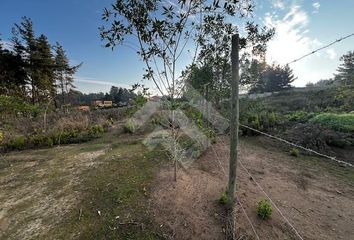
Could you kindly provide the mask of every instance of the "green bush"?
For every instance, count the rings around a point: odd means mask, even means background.
[[[298,157],[300,154],[298,149],[294,148],[293,147],[290,151],[290,155],[296,157]]]
[[[0,95],[0,115],[11,115],[22,114],[27,115],[36,116],[39,114],[41,110],[39,105],[33,105],[31,104],[26,102],[20,98],[12,96],[10,96]]]
[[[271,218],[272,212],[272,207],[269,201],[265,199],[261,200],[260,200],[257,205],[257,215],[261,218],[265,220]]]
[[[9,138],[11,139],[7,142],[6,147],[10,149],[12,149],[21,150],[25,148],[26,138],[25,136],[16,136],[11,138]]]
[[[97,137],[101,135],[103,132],[104,134],[104,127],[101,125],[95,125],[91,127],[89,131],[89,134],[93,137]]]
[[[334,130],[346,132],[354,132],[354,114],[352,113],[337,114],[333,113],[323,113],[318,115],[311,119],[310,120],[311,123],[319,124],[330,128]]]
[[[124,131],[128,133],[135,133],[137,129],[137,128],[133,120],[129,119],[125,124],[124,127]]]
[[[0,129],[0,142],[1,144],[4,139],[4,134]]]

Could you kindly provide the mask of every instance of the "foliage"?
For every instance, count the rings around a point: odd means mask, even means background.
[[[273,92],[281,91],[292,87],[291,84],[296,78],[293,73],[292,69],[287,65],[283,66],[272,64],[274,65],[267,65],[264,67],[265,63],[259,63],[260,67],[256,68],[257,73],[253,73],[260,76],[251,82],[251,86],[249,91],[250,93]],[[244,73],[247,74],[247,71],[255,71],[251,68]]]
[[[335,81],[338,81],[340,84],[348,86],[349,85],[354,85],[354,51],[350,51],[347,53],[340,57],[340,61],[342,61],[342,62],[338,68],[337,71],[338,72],[335,76]]]
[[[26,138],[27,137],[23,136],[19,135],[21,136],[15,136],[9,139],[10,140],[6,143],[6,147],[13,150],[21,150],[25,148]]]
[[[41,111],[39,105],[33,105],[28,103],[22,99],[18,97],[12,96],[0,95],[0,114],[3,118],[7,115],[16,115],[21,114],[27,116],[37,116]]]
[[[300,154],[298,149],[296,148],[292,148],[290,151],[290,155],[296,157],[298,157]]]
[[[97,125],[99,124],[92,126],[91,125],[90,131],[91,132],[89,132],[91,136],[96,137],[100,136],[103,132],[104,134],[104,127],[101,125]]]
[[[349,132],[354,132],[354,113],[345,113],[341,114],[329,113],[323,113],[316,116],[309,121],[312,123],[319,124],[333,129],[338,131]]]
[[[296,112],[291,112],[285,115],[285,117],[288,121],[295,122],[305,123],[306,122],[310,119],[317,115],[316,113],[311,113],[303,111],[294,111]]]
[[[57,94],[57,85],[61,91],[62,99],[64,91],[68,92],[70,88],[73,88],[73,75],[81,65],[71,67],[63,49],[57,42],[55,49],[55,57],[52,47],[44,33],[37,37],[35,33],[32,20],[23,16],[21,24],[15,24],[12,30],[12,35],[10,49],[4,49],[0,45],[0,93],[8,96],[19,97],[26,101],[31,100],[32,105],[49,102],[53,104]]]
[[[256,211],[258,216],[262,219],[265,220],[271,218],[272,212],[272,207],[270,201],[266,199],[263,199],[258,202]]]
[[[0,145],[4,139],[4,135],[3,131],[0,130]]]
[[[228,197],[226,191],[225,191],[221,193],[219,199],[219,203],[223,205],[227,204],[228,202]]]
[[[228,22],[229,17],[237,16],[242,19],[247,17],[253,10],[252,2],[248,0],[226,2],[220,6],[217,1],[180,1],[176,4],[167,4],[163,1],[118,1],[109,9],[105,9],[102,18],[108,25],[101,28],[101,37],[107,42],[106,47],[113,48],[117,45],[129,45],[126,39],[133,37],[137,39],[138,45],[137,52],[146,65],[146,73],[143,78],[153,80],[161,95],[167,93],[173,99],[177,96],[178,82],[176,67],[182,64],[179,68],[184,68],[189,64],[178,60],[183,53],[188,42],[192,45],[200,46],[199,59],[205,63],[219,63],[211,65],[218,69],[223,68],[228,64],[224,61],[230,52],[230,42],[232,33],[236,32],[237,28]],[[247,22],[244,30],[248,35],[241,39],[241,47],[245,48],[250,44],[254,46],[254,53],[263,50],[270,35],[265,27],[260,31],[258,25]],[[193,66],[198,52],[196,51],[192,60],[191,66]],[[200,14],[201,19],[193,17]],[[218,56],[216,60],[213,56]],[[217,69],[214,73],[219,72]]]
[[[131,119],[130,119],[125,123],[124,128],[125,132],[130,133],[135,133],[137,129],[137,127],[133,120]]]
[[[55,59],[55,65],[56,67],[54,71],[56,83],[58,85],[61,96],[61,102],[60,102],[62,106],[66,104],[67,104],[66,98],[70,91],[71,90],[75,87],[73,83],[74,81],[73,76],[78,70],[81,67],[82,63],[78,65],[74,66],[70,66],[69,60],[64,49],[63,48],[59,43],[56,43],[55,50],[56,54]]]

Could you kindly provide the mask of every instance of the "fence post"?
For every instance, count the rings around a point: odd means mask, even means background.
[[[232,70],[231,93],[231,108],[230,131],[230,152],[229,175],[228,191],[229,217],[229,227],[230,239],[235,239],[235,228],[236,230],[235,221],[235,203],[236,181],[236,176],[238,148],[239,111],[239,35],[235,33],[232,37],[232,51],[231,56]]]

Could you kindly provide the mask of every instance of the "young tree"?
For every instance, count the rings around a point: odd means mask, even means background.
[[[181,0],[173,4],[163,0],[131,0],[123,1],[119,0],[109,9],[105,9],[102,19],[107,22],[106,27],[101,27],[101,38],[107,42],[105,46],[113,48],[117,45],[126,45],[132,48],[136,48],[137,53],[145,63],[146,67],[143,78],[153,81],[161,95],[167,95],[171,111],[171,135],[173,139],[177,139],[178,133],[175,128],[175,99],[181,95],[185,79],[190,72],[188,66],[193,66],[197,57],[201,61],[207,62],[211,66],[217,65],[213,71],[215,75],[214,79],[223,80],[221,76],[225,76],[231,49],[231,35],[242,30],[232,24],[230,19],[237,17],[244,19],[253,11],[252,0],[234,0],[221,2],[217,0],[212,1],[202,0],[193,1]],[[243,49],[251,44],[255,46],[254,51],[263,47],[265,40],[269,34],[266,29],[260,32],[257,25],[248,22],[245,29],[246,35],[241,41]],[[181,56],[188,53],[186,46],[195,48],[194,52],[188,51],[192,56],[190,62],[186,62]],[[175,167],[175,180],[178,160],[180,156],[174,153],[175,146],[172,146],[172,157]],[[131,43],[131,40],[136,41],[137,45]],[[225,86],[224,82],[217,86]],[[184,73],[181,69],[187,69]]]
[[[338,68],[337,71],[339,73],[335,74],[335,80],[339,82],[340,84],[345,85],[354,85],[354,51],[350,51],[347,53],[340,57],[340,61],[342,61],[342,62]]]

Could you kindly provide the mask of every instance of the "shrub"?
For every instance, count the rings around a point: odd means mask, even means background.
[[[104,131],[104,129],[102,125],[97,125],[99,124],[92,126],[90,129],[89,134],[93,137],[97,137],[101,135]]]
[[[13,149],[19,150],[24,149],[26,140],[26,137],[24,136],[16,136],[12,138],[10,138],[10,139],[6,145],[8,148]]]
[[[272,207],[269,201],[265,199],[261,200],[260,200],[257,205],[257,215],[261,218],[265,220],[271,218],[272,212]]]
[[[130,119],[125,123],[124,128],[125,132],[130,133],[134,133],[137,129],[137,128],[133,120]]]
[[[318,115],[311,119],[310,120],[311,123],[319,124],[330,128],[334,130],[346,132],[354,132],[354,114],[350,113],[341,114],[329,113],[323,113]]]
[[[298,157],[300,154],[298,149],[294,148],[293,147],[290,151],[290,155],[296,157]]]
[[[219,203],[223,205],[227,204],[228,200],[227,194],[224,190],[224,192],[222,192],[219,199]]]

